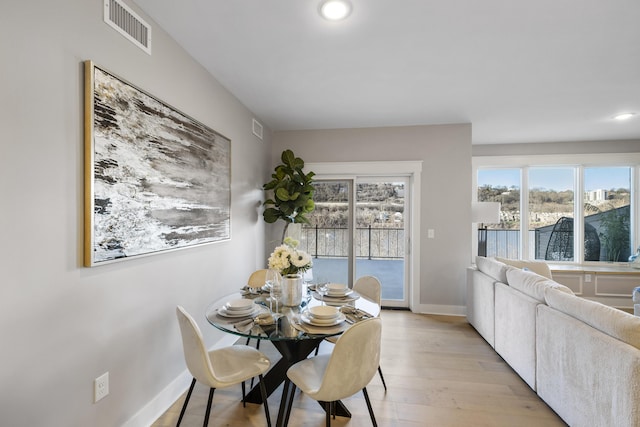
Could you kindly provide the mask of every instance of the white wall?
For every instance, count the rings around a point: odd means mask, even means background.
[[[465,314],[465,269],[470,263],[469,250],[471,243],[471,184],[471,124],[458,124],[453,125],[417,126],[357,129],[274,132],[273,141],[272,164],[276,163],[282,151],[289,148],[306,162],[333,162],[422,160],[421,205],[421,246],[420,303],[431,313]],[[427,229],[435,229],[435,239],[427,239]]]
[[[146,406],[158,396],[175,399],[176,382],[185,369],[174,306],[183,304],[199,322],[210,345],[224,336],[207,326],[204,314],[206,303],[237,289],[253,270],[265,264],[263,219],[259,216],[262,184],[269,175],[270,132],[265,128],[266,142],[260,142],[251,133],[252,114],[198,65],[148,17],[141,15],[153,25],[153,54],[149,56],[102,22],[102,0],[69,0],[62,2],[5,2],[0,17],[0,132],[0,223],[2,227],[0,253],[0,426],[117,426],[135,418],[131,424],[144,425],[153,409]],[[232,139],[232,241],[91,268],[82,267],[83,216],[83,132],[82,61],[89,59]],[[110,394],[97,404],[93,404],[93,378],[110,371]]]

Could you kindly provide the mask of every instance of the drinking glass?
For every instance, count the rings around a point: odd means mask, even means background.
[[[324,306],[324,294],[325,296],[328,290],[328,283],[324,282],[325,283],[319,283],[316,285],[316,289],[319,294],[320,294],[321,298],[321,302]]]
[[[281,277],[278,271],[271,269],[267,271],[265,280],[270,289],[270,293],[271,311],[275,314],[279,312],[279,308],[278,306],[283,294],[282,283]],[[275,312],[273,309],[273,303],[275,303]]]
[[[272,269],[268,269],[266,272],[265,277],[265,284],[266,290],[270,291],[272,285],[275,279],[276,280],[279,276],[279,272],[276,270]]]

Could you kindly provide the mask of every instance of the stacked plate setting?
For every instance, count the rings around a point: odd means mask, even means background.
[[[301,314],[301,320],[305,323],[315,326],[334,326],[343,322],[346,318],[344,314],[339,311],[336,307],[330,306],[314,306]]]
[[[327,295],[328,297],[339,298],[345,297],[351,294],[354,291],[343,284],[338,284],[332,283],[328,285]]]
[[[256,314],[260,311],[259,306],[251,299],[236,299],[228,302],[222,307],[218,310],[218,314],[224,317],[229,317],[233,318],[238,317],[247,317],[252,316]]]

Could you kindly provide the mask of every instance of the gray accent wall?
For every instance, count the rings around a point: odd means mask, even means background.
[[[253,270],[265,264],[264,224],[260,216],[261,186],[268,177],[272,134],[265,128],[265,141],[258,140],[251,132],[253,115],[149,18],[128,2],[154,28],[151,57],[103,22],[102,0],[70,0],[63,2],[6,2],[0,15],[0,129],[2,133],[0,145],[1,244],[0,253],[0,426],[100,426],[147,425],[189,385],[174,308],[180,303],[197,319],[210,346],[224,338],[205,322],[204,312],[208,302],[239,289]],[[232,139],[232,240],[91,268],[82,267],[83,223],[83,62],[88,59]],[[93,404],[93,379],[108,371],[110,375],[110,395]]]
[[[466,281],[465,272],[470,263],[469,250],[471,243],[471,124],[443,125],[300,131],[274,132],[272,163],[278,161],[281,152],[288,148],[307,162],[412,161],[423,160],[421,189],[420,246],[420,303],[425,311],[452,314],[464,314]],[[428,229],[435,230],[435,239],[427,238]]]

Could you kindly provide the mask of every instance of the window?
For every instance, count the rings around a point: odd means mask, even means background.
[[[589,229],[593,234],[590,239],[585,241],[585,261],[595,260],[618,262],[627,261],[631,253],[631,229],[630,225],[631,201],[631,167],[590,167],[584,169],[584,186],[585,190],[583,214],[585,227],[585,234]]]
[[[489,201],[501,203],[501,220],[499,224],[486,224],[487,256],[497,256],[571,263],[594,262],[609,262],[626,263],[640,241],[638,234],[639,214],[636,206],[639,202],[638,185],[640,170],[640,154],[623,155],[575,156],[584,162],[577,164],[557,164],[560,159],[547,156],[530,156],[530,164],[523,164],[523,158],[495,157],[474,158],[475,191],[478,202]]]
[[[543,260],[566,261],[574,261],[574,255],[573,247],[574,241],[573,227],[574,219],[575,169],[568,167],[537,167],[529,169],[529,192],[528,196],[529,216],[528,230],[533,237],[533,258]]]
[[[520,232],[520,169],[483,169],[478,171],[478,178],[477,201],[482,202],[500,202],[500,224],[481,224],[487,229],[487,254],[490,255],[516,259],[520,258]]]

